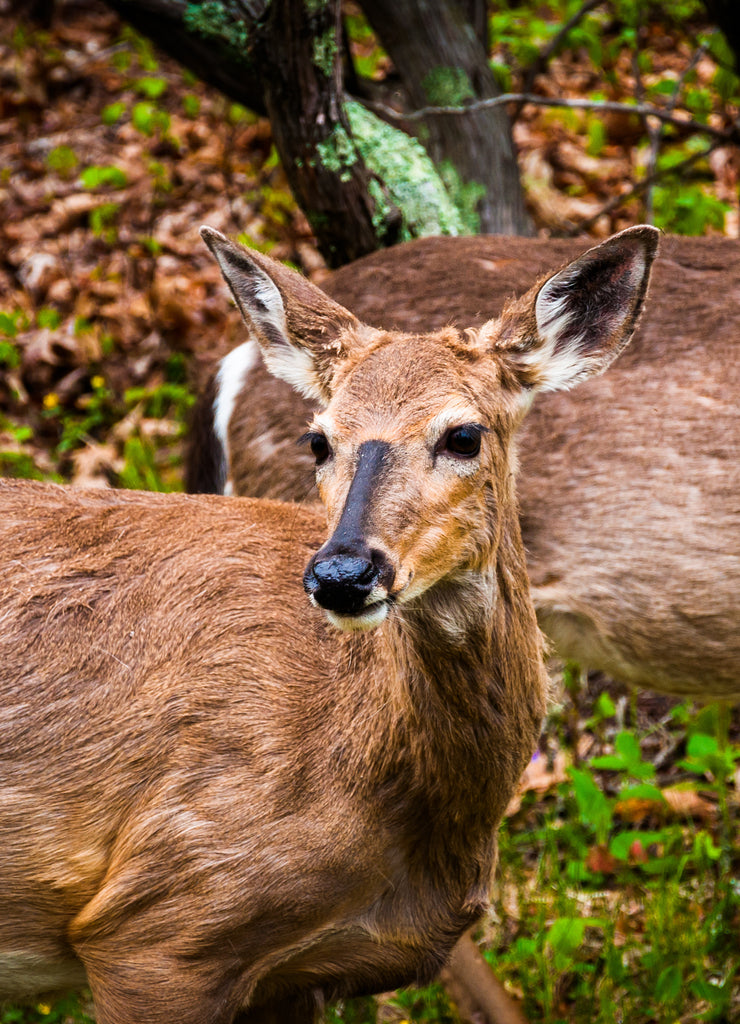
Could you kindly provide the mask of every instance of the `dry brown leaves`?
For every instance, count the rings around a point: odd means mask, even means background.
[[[44,411],[52,402],[76,415],[89,399],[92,378],[101,374],[115,397],[136,386],[155,388],[167,378],[167,363],[173,353],[184,353],[194,378],[239,338],[239,329],[216,268],[197,232],[203,222],[230,233],[246,232],[254,243],[317,272],[323,269],[304,218],[290,198],[282,172],[269,158],[272,146],[268,123],[251,117],[233,117],[227,100],[186,77],[177,64],[141,45],[105,7],[94,3],[66,7],[47,34],[0,15],[0,310],[17,317],[19,367],[0,366],[0,414],[33,428],[33,440],[20,443],[44,472],[56,461],[49,453],[59,438],[59,425]],[[90,437],[87,448],[59,462],[64,475],[88,484],[116,479],[112,469],[121,461],[123,427],[117,433]],[[148,103],[164,118],[147,132],[133,122],[135,106]],[[162,95],[151,101],[141,83],[160,79]],[[107,169],[98,184],[85,175],[91,167]],[[105,114],[112,104],[120,105],[120,117]]]

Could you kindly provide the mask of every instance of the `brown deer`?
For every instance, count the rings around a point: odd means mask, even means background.
[[[739,699],[740,685],[740,246],[730,239],[667,238],[654,267],[654,290],[630,348],[609,374],[593,378],[574,392],[543,394],[519,434],[521,527],[538,621],[560,655],[633,684],[701,698]],[[392,330],[434,330],[450,323],[469,327],[499,312],[507,298],[529,287],[546,267],[576,256],[583,246],[577,241],[481,237],[424,239],[373,254],[331,275],[323,287],[365,321]],[[253,339],[226,356],[200,403],[188,470],[188,488],[299,499],[312,495],[313,461],[293,443],[315,406],[266,372]]]
[[[605,368],[629,339],[645,295],[658,232],[630,229],[586,253],[480,329],[408,336],[369,328],[289,269],[203,229],[268,367],[322,405],[307,434],[327,515],[274,501],[120,492],[83,492],[18,480],[0,483],[0,549],[4,571],[0,607],[0,1000],[89,982],[99,1024],[214,1024],[311,1020],[322,998],[386,989],[432,976],[486,906],[495,857],[495,829],[537,740],[544,708],[545,682],[542,641],[529,595],[513,486],[512,436],[536,391],[565,386]]]

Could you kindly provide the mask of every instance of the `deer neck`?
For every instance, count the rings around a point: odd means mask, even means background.
[[[386,812],[404,824],[410,848],[423,851],[428,863],[438,857],[442,863],[471,856],[491,862],[494,830],[536,742],[544,710],[545,681],[541,639],[529,597],[520,539],[516,528],[513,536],[503,536],[493,564],[439,584],[415,601],[397,608],[375,636],[374,692],[378,700],[368,749],[354,777],[375,791],[372,799],[384,801]]]

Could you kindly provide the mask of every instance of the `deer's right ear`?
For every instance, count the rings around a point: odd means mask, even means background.
[[[502,318],[503,330],[495,347],[506,353],[511,367],[529,390],[563,390],[606,369],[630,340],[643,306],[660,233],[655,227],[641,225],[621,232],[593,248],[533,289],[507,310]]]
[[[233,241],[214,229],[204,225],[199,231],[216,260],[246,324],[258,341],[267,369],[276,376],[286,381],[307,398],[325,405],[329,400],[335,366],[346,354],[346,342],[362,326],[353,315],[296,272],[264,255]]]

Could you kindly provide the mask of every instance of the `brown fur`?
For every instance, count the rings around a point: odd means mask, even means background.
[[[519,491],[528,568],[539,620],[560,655],[634,684],[700,697],[740,697],[740,441],[738,332],[740,327],[740,251],[737,242],[724,239],[668,238],[656,263],[651,297],[632,344],[608,375],[590,380],[573,392],[542,395],[521,430]],[[390,330],[434,330],[446,324],[481,326],[513,294],[526,290],[546,268],[582,252],[582,241],[482,238],[426,239],[377,253],[332,274],[325,290],[364,320]],[[258,363],[248,377],[229,423],[230,472],[235,494],[257,493],[301,500],[312,496],[313,466],[310,454],[293,445],[313,410],[284,383],[269,376]]]
[[[331,629],[323,612],[309,607],[299,574],[325,534],[323,517],[294,505],[247,499],[65,490],[52,484],[0,482],[0,548],[4,583],[0,612],[0,999],[90,982],[99,1024],[215,1024],[309,1020],[324,997],[380,990],[431,977],[486,906],[495,858],[495,829],[534,746],[544,709],[543,649],[528,590],[512,484],[511,435],[524,411],[521,377],[538,342],[579,348],[567,330],[531,337],[531,313],[522,306],[519,343],[490,331],[468,341],[454,331],[416,338],[356,330],[346,313],[297,287],[263,257],[253,258],[212,231],[207,236],[264,347],[280,370],[329,391],[315,427],[331,433],[333,456],[318,475],[330,527],[339,517],[354,475],[353,454],[369,436],[392,455],[361,518],[368,539],[396,569],[391,609],[371,632]],[[655,247],[654,233],[645,228],[607,243],[604,252],[618,279],[646,281]],[[460,406],[486,424],[479,455],[463,463],[434,444],[433,426],[443,414],[454,423]],[[604,344],[577,354],[579,366],[620,347],[607,329]],[[300,334],[309,306],[319,334]],[[639,288],[619,315],[628,324]]]
[[[330,995],[387,988],[435,973],[456,938],[484,909],[493,866],[495,827],[535,741],[543,708],[539,642],[525,589],[507,593],[468,656],[452,663],[442,638],[428,643],[429,620],[420,612],[378,634],[337,634],[306,604],[299,573],[323,534],[320,518],[294,508],[215,498],[69,492],[50,486],[5,482],[0,487],[5,565],[1,639],[3,691],[0,903],[0,997],[31,995],[39,977],[11,967],[34,956],[55,985],[81,981],[80,961],[93,990],[99,1022],[229,1021],[240,1007],[315,986]],[[502,575],[513,555],[504,544]]]

